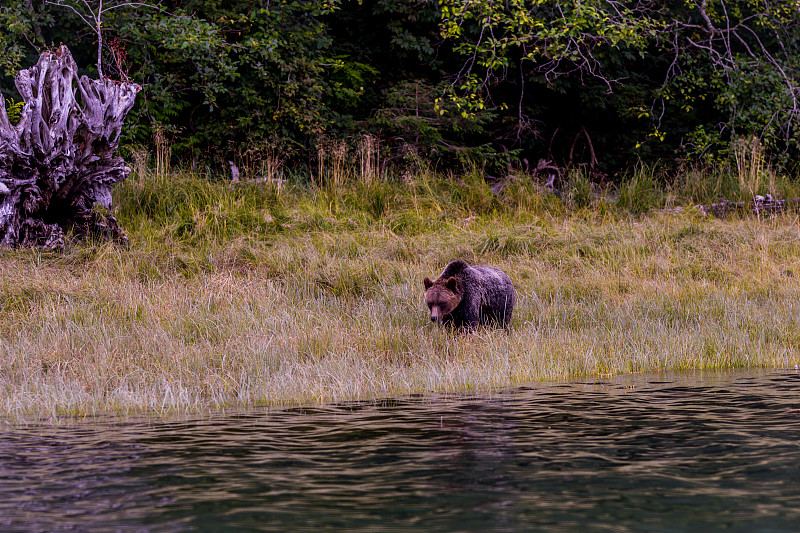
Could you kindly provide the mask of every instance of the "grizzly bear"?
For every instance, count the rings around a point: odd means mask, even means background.
[[[470,266],[466,262],[458,260],[448,264],[440,276],[433,282],[427,276],[424,280],[426,303],[430,310],[431,321],[461,329],[472,329],[479,325],[492,323],[503,327],[507,326],[511,319],[515,301],[515,292],[510,277],[498,268],[485,265]]]

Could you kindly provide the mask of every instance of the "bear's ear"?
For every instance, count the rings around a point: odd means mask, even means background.
[[[451,277],[447,280],[446,285],[446,287],[453,292],[456,293],[458,292],[458,279],[455,277]]]
[[[426,290],[430,288],[433,284],[433,282],[427,277],[425,277],[424,280],[424,286]]]

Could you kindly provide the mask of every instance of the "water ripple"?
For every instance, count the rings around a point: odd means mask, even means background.
[[[800,378],[795,372],[751,372],[716,375],[625,376],[617,379],[554,385],[537,385],[483,395],[457,396],[430,395],[324,407],[235,413],[193,420],[136,419],[51,426],[23,425],[0,435],[0,528],[4,531],[274,531],[313,529],[360,531],[434,530],[439,531],[713,531],[796,531],[800,522]]]

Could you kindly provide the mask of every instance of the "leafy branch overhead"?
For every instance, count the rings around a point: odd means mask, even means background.
[[[714,109],[720,118],[716,124],[707,125],[719,134],[713,144],[719,145],[736,134],[756,133],[778,151],[796,150],[798,142],[792,124],[798,113],[798,9],[795,2],[766,2],[754,0],[707,0],[671,3],[648,0],[625,2],[613,0],[551,0],[494,2],[490,0],[442,0],[442,37],[455,43],[454,50],[463,58],[459,69],[452,73],[447,97],[457,104],[463,116],[491,106],[511,106],[508,97],[496,97],[510,83],[517,85],[517,127],[523,131],[531,125],[525,112],[532,108],[525,85],[540,84],[556,91],[566,91],[571,83],[585,87],[600,86],[609,94],[644,85],[651,97],[629,102],[628,112],[650,120],[653,138],[663,141],[676,120],[668,114]],[[683,141],[691,145],[698,136],[682,129]],[[752,89],[763,83],[771,89],[759,95]]]

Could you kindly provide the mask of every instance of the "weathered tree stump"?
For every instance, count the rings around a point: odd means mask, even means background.
[[[56,52],[43,52],[35,66],[19,72],[14,82],[25,103],[18,125],[10,125],[4,102],[0,97],[0,246],[39,246],[51,249],[62,249],[64,245],[64,229],[72,228],[79,238],[94,235],[127,243],[127,238],[114,217],[108,212],[112,203],[111,191],[114,185],[124,180],[130,172],[123,159],[113,156],[118,147],[123,120],[132,107],[140,86],[132,83],[114,81],[107,78],[96,80],[77,75],[77,67],[67,47],[62,45]]]

